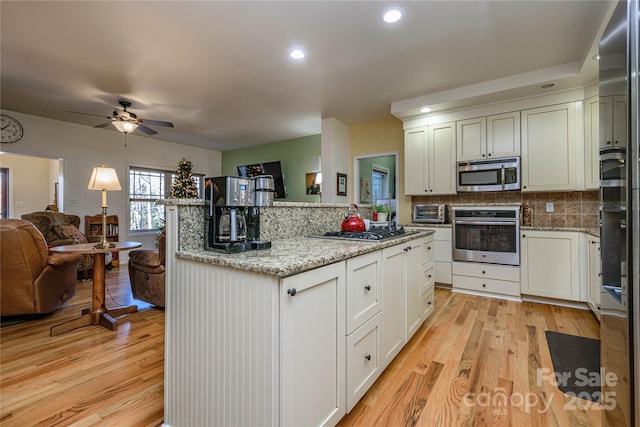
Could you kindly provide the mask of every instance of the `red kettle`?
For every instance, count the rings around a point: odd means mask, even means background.
[[[358,231],[365,231],[366,229],[365,222],[359,217],[357,205],[352,203],[348,208],[347,217],[343,220],[342,225],[342,231],[347,231],[351,232]]]

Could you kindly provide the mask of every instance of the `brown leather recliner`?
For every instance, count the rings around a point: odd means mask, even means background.
[[[158,244],[158,250],[147,250],[143,249],[131,251],[129,255],[128,267],[133,298],[151,303],[159,307],[165,307],[165,233],[163,232],[159,235]]]
[[[99,237],[89,239],[79,230],[80,220],[80,216],[54,211],[41,211],[22,215],[21,218],[32,222],[45,238],[48,247],[52,247],[56,246],[87,243],[100,241]],[[81,273],[83,280],[89,278],[89,272],[93,267],[93,255],[83,255],[78,265],[78,272]],[[105,259],[105,264],[108,265],[112,259],[112,253],[107,253]]]
[[[9,219],[0,219],[0,316],[7,316],[48,313],[56,309],[76,293],[77,267],[82,255],[70,254],[49,254],[48,248],[43,236],[31,222],[25,220]]]

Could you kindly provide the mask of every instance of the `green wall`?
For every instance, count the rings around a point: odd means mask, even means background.
[[[222,152],[222,175],[235,175],[235,166],[276,161],[281,161],[287,195],[286,201],[313,202],[320,202],[320,195],[306,195],[306,173],[313,172],[313,158],[321,156],[321,134],[266,144],[244,149]],[[277,199],[283,201],[286,199]]]

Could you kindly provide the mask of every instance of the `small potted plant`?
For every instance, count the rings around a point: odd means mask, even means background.
[[[391,213],[391,209],[386,205],[376,204],[373,207],[373,211],[377,212],[377,218],[376,220],[380,222],[385,221],[386,221],[389,213]]]

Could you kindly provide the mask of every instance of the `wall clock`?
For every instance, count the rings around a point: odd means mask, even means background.
[[[21,124],[14,118],[8,115],[0,114],[0,143],[13,143],[17,141],[22,138],[23,134],[23,128]]]

